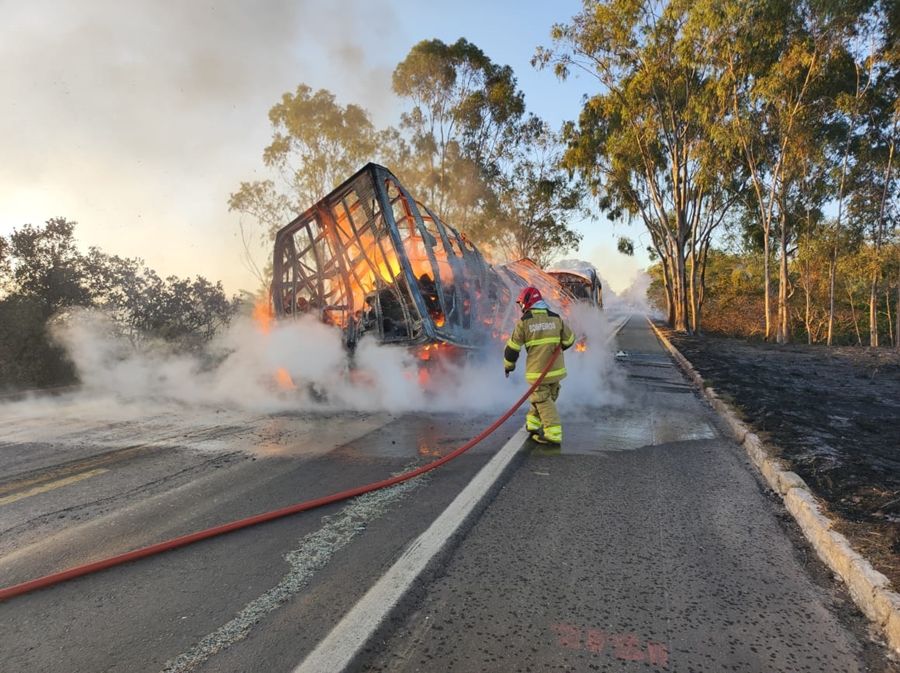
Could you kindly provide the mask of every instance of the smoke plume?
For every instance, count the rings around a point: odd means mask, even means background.
[[[117,333],[114,324],[96,311],[83,311],[72,315],[53,329],[56,340],[65,348],[82,381],[81,395],[115,399],[119,405],[137,405],[142,408],[172,404],[256,412],[303,411],[363,411],[367,412],[452,411],[494,412],[507,408],[525,389],[523,360],[510,380],[503,377],[502,344],[467,359],[441,362],[440,366],[422,371],[422,363],[407,349],[379,344],[373,339],[363,339],[351,358],[341,346],[341,332],[310,317],[274,323],[264,329],[250,318],[239,318],[200,354],[177,353],[164,344],[140,341],[138,346]],[[571,318],[572,327],[588,347],[583,353],[571,348],[566,354],[569,375],[563,386],[563,402],[574,405],[599,406],[616,401],[610,327],[603,313],[587,307],[576,307]]]

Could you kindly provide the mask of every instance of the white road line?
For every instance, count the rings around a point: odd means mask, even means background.
[[[303,537],[298,546],[283,556],[288,564],[288,571],[277,585],[247,604],[235,617],[198,641],[189,649],[164,664],[162,673],[189,673],[222,650],[247,637],[264,616],[275,610],[308,585],[312,577],[329,563],[333,556],[366,530],[360,523],[373,521],[382,515],[398,500],[429,479],[427,475],[357,497],[336,514],[330,515],[320,529]],[[402,471],[412,469],[414,465],[406,465]]]
[[[292,673],[339,673],[347,668],[432,560],[444,547],[475,508],[479,505],[527,439],[526,431],[520,429],[479,472],[430,527],[413,542],[396,562],[369,590],[304,660]],[[627,316],[613,330],[609,343],[624,327],[632,316]]]
[[[413,542],[395,563],[343,618],[292,673],[337,673],[343,671],[353,660],[436,555],[441,551],[471,513],[481,502],[527,439],[525,431],[521,428],[479,472],[430,527]]]

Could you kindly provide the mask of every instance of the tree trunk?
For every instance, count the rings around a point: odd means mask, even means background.
[[[878,347],[879,343],[878,316],[877,312],[878,294],[878,273],[876,269],[873,273],[870,287],[869,310],[869,337],[870,347]]]
[[[701,265],[697,302],[697,324],[695,333],[699,335],[702,329],[702,318],[703,306],[705,299],[705,275],[707,259],[708,243],[706,243],[703,251]]]
[[[690,274],[689,297],[689,301],[691,325],[691,330],[695,335],[699,330],[699,320],[697,298],[697,260],[696,249],[692,246],[690,254],[690,261],[691,265]]]
[[[836,266],[838,251],[837,243],[835,242],[832,253],[829,274],[829,307],[827,337],[827,345],[832,347],[833,341],[834,314],[835,304],[835,288]]]
[[[769,341],[771,337],[771,292],[769,276],[769,260],[770,256],[769,233],[769,229],[767,225],[764,229],[764,277],[763,281],[764,285],[764,300],[765,322],[765,340]]]
[[[682,332],[689,333],[687,318],[688,311],[687,306],[686,277],[686,267],[684,255],[684,249],[679,249],[676,245],[675,254],[675,291],[674,295],[676,306],[675,324],[673,328],[677,331]]]
[[[862,342],[861,335],[858,322],[855,311],[855,299],[852,291],[848,288],[848,296],[850,301],[851,315],[857,337],[859,347],[862,346]]]
[[[891,307],[890,288],[886,285],[885,290],[886,308],[887,324],[889,332],[888,336],[889,338],[888,345],[894,345],[894,336]]]
[[[896,322],[895,327],[895,333],[896,337],[895,342],[895,348],[900,352],[900,271],[898,271],[897,298],[895,305],[895,318]]]
[[[670,327],[674,327],[675,322],[674,309],[674,302],[672,288],[672,282],[669,264],[664,256],[660,255],[661,260],[663,267],[663,283],[665,292],[666,300],[667,323]]]
[[[813,338],[811,322],[811,299],[809,285],[809,279],[807,278],[803,285],[805,300],[805,306],[804,321],[808,339],[808,344],[813,344]]]
[[[787,241],[786,224],[783,217],[782,221],[780,237],[780,257],[778,301],[778,312],[777,341],[780,345],[790,342],[789,323],[788,294],[788,266]]]

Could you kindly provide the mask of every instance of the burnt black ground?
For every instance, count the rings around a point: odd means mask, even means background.
[[[728,400],[790,466],[841,521],[840,528],[875,567],[890,578],[895,589],[900,588],[900,353],[891,350],[797,344],[784,345],[714,336],[692,337],[666,331],[667,335],[704,378],[707,384]]]

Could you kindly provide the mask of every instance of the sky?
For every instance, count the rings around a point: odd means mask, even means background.
[[[203,2],[92,0],[0,0],[0,186],[0,236],[28,223],[37,225],[57,215],[78,222],[76,233],[80,247],[98,246],[107,253],[139,258],[162,275],[201,276],[222,281],[229,294],[258,287],[245,263],[238,214],[228,212],[227,198],[243,181],[267,178],[261,156],[272,135],[267,110],[300,83],[331,90],[341,105],[356,103],[368,109],[377,127],[397,124],[402,104],[389,87],[392,70],[418,40],[437,38],[450,42],[465,36],[497,63],[512,66],[529,109],[555,126],[577,117],[584,95],[595,93],[596,83],[585,75],[561,82],[549,71],[537,71],[529,64],[537,45],[547,45],[552,24],[568,21],[581,8],[581,0],[426,3],[406,0],[215,0]],[[577,222],[584,239],[578,252],[566,255],[593,262],[613,291],[622,291],[647,264],[645,234],[639,225],[611,224],[602,218]],[[620,235],[635,238],[636,257],[627,258],[615,250]],[[254,251],[260,265],[268,249]]]

